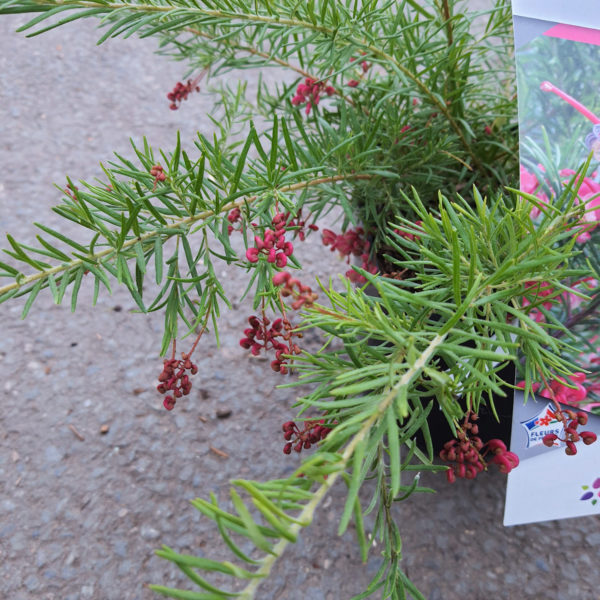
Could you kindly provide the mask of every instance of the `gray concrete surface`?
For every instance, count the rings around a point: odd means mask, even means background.
[[[203,340],[197,356],[200,368],[191,396],[167,414],[153,385],[162,365],[158,357],[162,325],[160,317],[135,314],[133,303],[122,289],[101,297],[95,310],[90,307],[91,290],[85,288],[76,313],[53,305],[47,293],[38,299],[27,320],[19,321],[19,302],[1,306],[0,315],[0,600],[146,600],[155,597],[144,584],[186,585],[185,577],[152,553],[163,542],[181,551],[213,556],[217,530],[191,507],[187,500],[214,491],[226,494],[228,480],[239,475],[251,478],[276,477],[288,472],[295,460],[281,454],[280,424],[290,417],[294,394],[273,388],[278,381],[265,361],[248,359],[237,344],[250,308],[243,305],[223,319],[221,348],[209,337]],[[151,144],[169,149],[179,128],[188,148],[196,130],[208,131],[206,100],[197,95],[176,113],[168,110],[165,94],[182,75],[182,65],[153,56],[154,41],[118,40],[96,48],[97,34],[91,23],[78,23],[31,40],[13,32],[24,17],[0,18],[0,228],[23,240],[34,240],[34,219],[55,225],[60,221],[49,210],[60,198],[52,183],[63,184],[65,177],[92,179],[114,150],[129,155],[128,139],[147,135]],[[404,540],[404,566],[429,600],[539,599],[590,600],[600,599],[600,519],[588,518],[504,529],[501,523],[505,482],[501,475],[492,474],[448,487],[443,477],[424,478],[440,490],[436,496],[414,497],[396,508]],[[368,566],[362,566],[350,531],[340,540],[335,533],[344,491],[336,488],[324,504],[317,519],[277,567],[273,579],[261,588],[261,599],[343,600],[362,590],[378,567],[377,555]],[[328,275],[341,269],[335,257],[315,243],[302,246],[302,257],[313,274]],[[233,298],[239,298],[246,281],[242,273],[232,273],[228,285]],[[218,409],[231,409],[230,418],[217,419]],[[211,451],[211,446],[229,453],[226,459]]]

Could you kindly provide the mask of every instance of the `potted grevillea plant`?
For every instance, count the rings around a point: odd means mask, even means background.
[[[177,599],[257,598],[274,565],[308,525],[336,480],[347,483],[347,496],[339,524],[340,534],[353,522],[363,560],[376,551],[385,559],[362,598],[374,594],[383,598],[423,597],[402,571],[399,530],[391,503],[422,492],[418,472],[440,471],[440,484],[462,477],[471,479],[492,466],[508,473],[519,462],[495,432],[487,431],[479,414],[486,412],[497,422],[510,406],[511,368],[528,392],[541,385],[550,397],[579,389],[572,360],[573,333],[565,330],[556,314],[571,283],[589,281],[598,265],[593,256],[582,261],[577,237],[596,234],[578,194],[587,172],[554,183],[553,203],[540,200],[540,181],[528,180],[527,192],[517,192],[519,172],[510,4],[500,0],[489,10],[476,13],[457,0],[254,2],[235,0],[140,2],[136,0],[0,0],[0,14],[35,13],[23,30],[33,35],[84,18],[100,18],[100,40],[137,33],[160,38],[161,50],[185,62],[189,71],[166,96],[165,109],[186,111],[209,80],[234,69],[280,68],[285,74],[277,87],[262,86],[252,102],[242,102],[226,87],[214,97],[234,127],[222,127],[213,138],[199,131],[195,149],[184,149],[178,139],[171,151],[159,152],[146,144],[104,168],[104,182],[68,182],[57,213],[90,233],[86,244],[44,225],[37,247],[9,236],[0,270],[0,303],[25,296],[24,317],[40,293],[51,294],[59,304],[68,293],[75,308],[80,286],[93,286],[95,296],[116,281],[127,288],[141,311],[163,311],[164,325],[157,389],[168,412],[189,401],[197,369],[194,354],[232,304],[219,281],[217,261],[237,266],[248,278],[247,295],[254,299],[254,312],[240,336],[240,362],[246,354],[269,356],[271,383],[310,386],[297,400],[298,412],[281,425],[282,449],[298,467],[292,475],[268,481],[234,480],[229,503],[219,504],[214,497],[194,499],[194,506],[215,523],[231,552],[231,562],[178,554],[176,538],[157,553],[180,567],[195,591],[152,585],[155,592]],[[311,282],[302,271],[300,248],[306,238],[348,258],[347,271],[334,283]],[[317,351],[303,348],[302,332],[314,328],[325,342]],[[335,209],[340,214],[337,228],[323,227],[321,218]],[[367,507],[359,493],[367,479],[376,481]],[[375,513],[375,530],[367,536],[362,522],[365,512]],[[589,302],[590,290],[585,284],[574,293]],[[228,137],[241,127],[244,136]]]

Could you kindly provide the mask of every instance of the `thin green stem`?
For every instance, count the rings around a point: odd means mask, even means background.
[[[275,27],[287,26],[298,27],[322,33],[335,40],[338,45],[342,39],[346,45],[353,45],[364,48],[374,55],[388,62],[400,73],[415,84],[419,89],[444,116],[457,135],[478,170],[484,171],[483,166],[471,146],[458,122],[452,116],[443,99],[437,97],[430,88],[398,60],[383,50],[364,41],[350,36],[340,36],[338,31],[328,27],[299,19],[284,18],[277,16],[269,16],[254,14],[229,12],[196,7],[188,7],[184,10],[214,18],[238,19],[243,21],[266,24]],[[170,5],[135,4],[127,2],[111,3],[106,3],[89,0],[80,1],[73,3],[73,8],[79,7],[86,8],[101,8],[107,11],[127,9],[134,12],[161,13],[166,13],[174,11],[181,12],[181,8]],[[52,2],[37,1],[41,5],[59,5],[72,4],[63,0],[56,0]]]
[[[160,232],[152,231],[126,241],[118,249],[111,247],[91,255],[84,260],[79,258],[25,277],[20,277],[15,281],[0,288],[0,297],[6,293],[58,273],[93,262],[97,264],[99,260],[108,258],[113,255],[140,242],[144,242],[159,235],[165,235],[165,230],[178,229],[183,226],[189,226],[198,221],[207,219],[211,217],[233,209],[242,207],[257,200],[259,196],[255,195],[249,198],[242,198],[224,205],[220,211],[207,210],[177,221],[162,227]],[[292,184],[280,188],[279,192],[291,192],[325,183],[333,183],[344,180],[367,179],[373,178],[368,174],[351,174],[317,178],[309,181]]]
[[[427,364],[447,336],[437,334],[414,363],[390,390],[379,404],[376,411],[365,421],[358,432],[346,447],[340,459],[341,468],[329,476],[321,485],[296,519],[299,523],[294,523],[290,529],[290,534],[297,535],[303,525],[299,524],[312,522],[316,508],[340,476],[358,446],[368,435],[377,422],[389,408],[401,388],[409,386]],[[253,600],[260,584],[270,573],[275,563],[290,543],[289,539],[283,538],[272,548],[272,553],[264,558],[261,566],[256,572],[257,577],[253,579],[240,594],[240,600]],[[335,430],[330,435],[334,434]]]

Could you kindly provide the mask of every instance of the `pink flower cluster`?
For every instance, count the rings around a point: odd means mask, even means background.
[[[153,192],[155,190],[158,182],[166,181],[166,175],[163,168],[160,164],[155,164],[157,165],[152,166],[149,172],[154,178]]]
[[[544,388],[538,393],[543,384],[535,383],[532,386],[532,392],[537,394],[543,397],[553,399],[557,402],[568,405],[575,406],[580,406],[581,402],[587,397],[587,389],[582,385],[586,380],[586,374],[581,372],[577,372],[569,377],[569,384],[574,387],[569,387],[566,380],[562,377],[558,377],[551,382],[550,389]],[[524,389],[526,383],[522,381],[516,384],[518,388]]]
[[[228,231],[229,236],[235,229],[234,224],[242,222],[241,212],[240,208],[236,207],[229,212],[227,219],[229,223],[227,227]]]
[[[378,272],[377,266],[373,264],[369,261],[369,253],[370,243],[364,236],[364,231],[360,226],[355,229],[349,229],[342,234],[338,234],[328,229],[324,229],[322,235],[322,241],[325,246],[330,246],[332,251],[337,250],[342,256],[346,256],[349,264],[350,255],[361,257],[361,267],[368,272],[374,274]],[[344,274],[354,283],[362,284],[366,283],[366,278],[351,268]]]
[[[246,257],[249,262],[254,263],[258,262],[260,254],[265,255],[268,263],[273,263],[280,268],[284,268],[287,264],[287,257],[291,256],[293,252],[293,244],[285,240],[286,226],[286,214],[279,212],[272,217],[272,223],[274,230],[267,228],[264,232],[262,237],[257,235],[254,237],[255,247],[249,248],[246,253]]]
[[[600,183],[589,177],[584,177],[582,181],[575,179],[575,185],[579,185],[577,202],[585,204],[586,211],[580,225],[580,232],[577,237],[577,242],[582,243],[589,241],[591,237],[590,233],[600,222]],[[536,196],[543,204],[548,204],[549,200],[547,194],[543,192],[542,185],[536,176],[521,165],[520,170],[520,187],[523,192]],[[564,178],[563,185],[568,185],[576,172],[570,169],[564,169],[558,172]],[[533,207],[530,214],[532,219],[537,218],[541,212],[539,208]],[[539,169],[543,172],[543,165],[538,165]],[[596,178],[597,173],[593,172],[591,177]]]
[[[546,310],[550,310],[554,303],[556,296],[554,289],[546,282],[541,282],[531,281],[525,283],[525,288],[527,292],[535,294],[533,298],[533,302],[537,302],[538,299],[550,296],[554,296],[551,300],[545,301],[541,304]],[[545,320],[544,314],[537,308],[534,308],[529,311],[529,316],[539,323]],[[525,307],[529,306],[533,303],[528,299],[523,297],[522,306]]]
[[[305,229],[307,228],[313,231],[318,231],[319,227],[314,224],[306,225],[306,219],[302,219],[302,209],[300,209],[296,217],[291,217],[291,213],[286,213],[286,220],[288,229],[294,231],[294,239],[296,236],[301,240],[299,241],[304,241],[306,237]]]
[[[600,222],[600,184],[589,177],[584,177],[578,191],[578,200],[586,206],[586,211],[581,222],[582,227],[581,229],[582,233],[578,234],[577,241],[581,243],[589,241],[591,237],[590,232],[597,227]],[[577,172],[569,169],[560,170],[560,175],[564,177],[569,177],[564,181],[565,185]],[[596,173],[592,173],[592,177],[596,177]],[[580,184],[577,179],[575,185]]]
[[[295,278],[288,272],[278,272],[273,277],[273,284],[278,287],[283,286],[280,292],[282,297],[293,296],[295,299],[291,306],[292,310],[298,310],[303,306],[310,307],[317,298],[317,294],[313,292],[309,286],[302,284],[299,280]]]
[[[296,94],[291,101],[294,106],[299,106],[306,103],[306,107],[305,111],[307,115],[310,113],[312,107],[318,104],[323,93],[329,96],[333,95],[335,93],[335,89],[324,81],[318,81],[312,78],[307,77],[304,82],[299,84],[296,90]]]

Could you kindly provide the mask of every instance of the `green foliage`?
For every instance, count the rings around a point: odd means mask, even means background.
[[[466,413],[503,395],[499,370],[522,355],[525,381],[572,372],[570,338],[556,316],[539,323],[529,314],[542,303],[527,285],[542,281],[557,289],[590,273],[590,263],[579,256],[571,229],[582,218],[573,187],[557,187],[558,209],[548,208],[536,228],[529,215],[534,198],[507,194],[500,188],[515,184],[517,174],[514,87],[510,49],[510,5],[501,0],[487,13],[472,14],[457,0],[382,2],[348,0],[243,2],[239,0],[188,1],[0,0],[0,14],[37,13],[22,29],[32,36],[81,18],[98,17],[103,30],[99,41],[134,34],[159,37],[163,54],[186,62],[191,72],[207,69],[210,77],[239,68],[284,68],[299,77],[272,90],[261,84],[255,101],[247,100],[243,86],[218,89],[213,117],[217,132],[211,141],[199,132],[194,156],[177,141],[171,153],[133,146],[134,159],[119,156],[105,167],[102,182],[70,182],[56,213],[89,231],[89,242],[80,243],[40,223],[37,246],[8,237],[7,262],[0,263],[0,302],[25,296],[24,317],[41,291],[48,289],[57,304],[70,292],[74,311],[81,285],[93,280],[94,297],[115,283],[126,285],[140,310],[164,312],[163,355],[172,340],[212,323],[215,333],[222,310],[231,306],[216,273],[219,260],[248,272],[248,294],[257,307],[279,309],[280,295],[272,280],[278,268],[262,255],[253,263],[230,244],[227,215],[238,208],[246,228],[242,236],[247,250],[253,243],[253,234],[271,226],[274,211],[309,214],[311,224],[336,207],[344,213],[344,225],[361,223],[389,271],[403,272],[399,280],[356,268],[370,287],[320,285],[327,302],[306,308],[302,328],[317,328],[326,339],[321,351],[295,356],[296,385],[310,383],[312,391],[297,400],[301,415],[320,411],[331,432],[292,477],[264,482],[233,480],[228,509],[213,497],[192,502],[217,528],[238,564],[182,555],[166,546],[157,554],[177,565],[199,592],[151,586],[158,594],[181,599],[253,598],[288,544],[293,543],[336,481],[344,480],[348,491],[338,530],[342,534],[353,520],[362,558],[366,561],[377,539],[386,560],[366,591],[355,598],[423,598],[401,569],[401,541],[392,506],[412,494],[432,492],[419,484],[419,472],[446,469],[435,464],[426,417],[440,406],[452,433]],[[290,103],[298,83],[310,79],[334,89],[306,111]],[[358,497],[367,479],[377,482],[366,508]],[[211,572],[229,578],[230,591],[208,581]],[[375,514],[375,530],[366,533],[364,515]],[[241,538],[253,543],[254,551],[242,550]],[[292,255],[287,268],[302,267]],[[424,450],[416,446],[416,435],[424,438]]]

